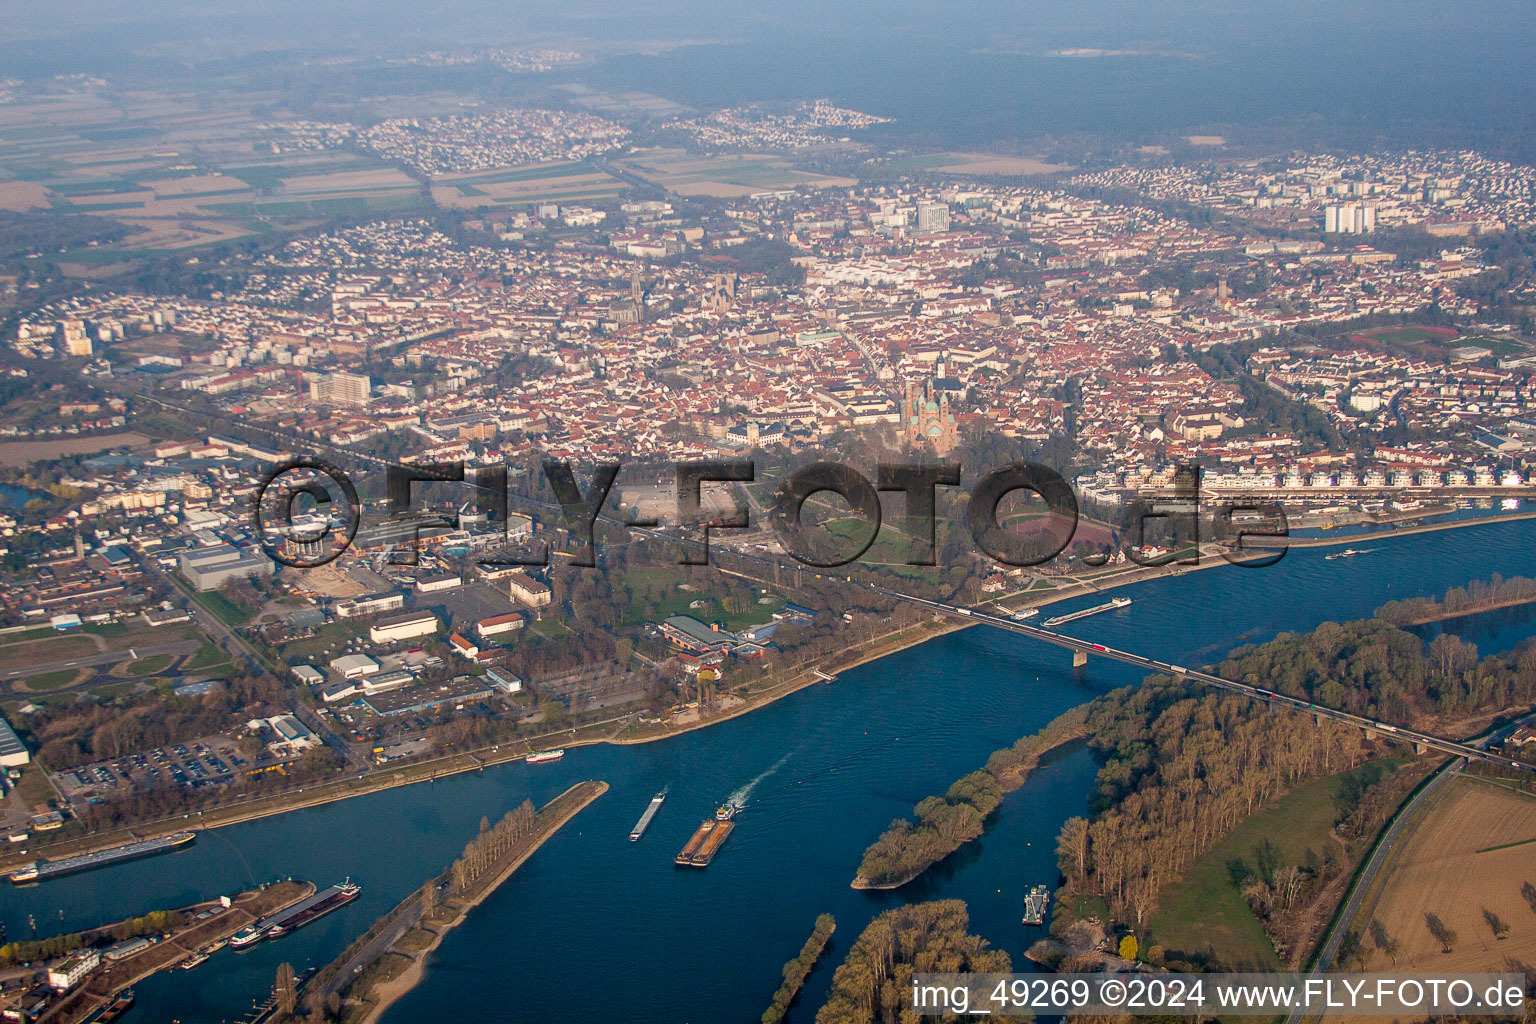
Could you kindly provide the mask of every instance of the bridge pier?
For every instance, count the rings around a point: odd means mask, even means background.
[[[1315,712],[1312,716],[1315,725],[1321,725],[1323,721],[1323,716]]]
[[[1370,727],[1363,727],[1363,733],[1367,739],[1375,739],[1377,735],[1376,730]]]
[[[1413,744],[1414,750],[1416,755],[1422,755],[1428,750],[1427,746],[1421,742],[1416,742]]]
[[[1085,667],[1088,661],[1088,656],[1086,652],[1082,650],[1074,650],[1072,663],[1074,668]]]

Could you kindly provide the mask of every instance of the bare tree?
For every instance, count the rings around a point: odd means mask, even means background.
[[[1392,937],[1380,921],[1373,919],[1369,927],[1373,941],[1377,949],[1388,957],[1394,966],[1401,947],[1400,941]]]
[[[1426,913],[1425,918],[1426,926],[1436,940],[1441,945],[1443,953],[1451,953],[1460,937],[1451,929],[1434,913]]]
[[[283,1019],[289,1017],[294,1013],[297,997],[297,987],[295,974],[290,963],[284,962],[279,965],[276,973],[275,990],[278,1012]]]
[[[1078,816],[1067,819],[1062,826],[1057,845],[1058,863],[1073,886],[1085,884],[1087,879],[1089,852],[1089,824],[1086,818]]]
[[[1485,907],[1481,909],[1483,917],[1497,940],[1502,940],[1508,937],[1510,930],[1508,923],[1504,921],[1494,912]]]

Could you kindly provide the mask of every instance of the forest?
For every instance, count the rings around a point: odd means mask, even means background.
[[[1018,787],[1048,751],[1084,736],[1086,708],[1073,708],[1051,722],[1044,729],[990,755],[985,766],[955,782],[943,796],[928,797],[914,807],[915,823],[908,819],[898,819],[866,850],[853,887],[858,888],[893,888],[908,881],[982,833],[986,817],[998,806],[1004,793]]]
[[[1376,619],[1341,624],[1325,623],[1309,634],[1283,633],[1267,644],[1237,648],[1219,668],[1223,676],[1330,707],[1403,725],[1425,724],[1432,716],[1461,717],[1481,709],[1531,703],[1536,697],[1536,648],[1524,647],[1513,652],[1480,658],[1476,645],[1445,632],[1425,645],[1418,636]]]
[[[778,1024],[782,1021],[807,977],[821,956],[835,929],[835,921],[832,915],[824,913],[817,917],[812,933],[797,956],[785,964],[782,972],[783,980],[762,1017],[762,1024]]]
[[[1485,609],[1536,600],[1536,580],[1517,576],[1506,579],[1496,572],[1489,581],[1473,581],[1465,588],[1450,588],[1442,598],[1418,597],[1389,602],[1375,610],[1374,617],[1398,626],[1414,625],[1471,613]]]
[[[964,901],[944,900],[896,907],[879,915],[864,930],[834,974],[829,997],[816,1016],[816,1024],[895,1024],[916,1019],[908,1008],[911,1001],[911,980],[913,973],[998,973],[1011,971],[1011,960],[1006,952],[989,948],[985,940],[968,933],[969,919]],[[950,1021],[959,1017],[929,1015],[923,1019]]]
[[[1059,847],[1069,890],[1101,896],[1116,918],[1139,927],[1145,925],[1162,887],[1180,876],[1201,855],[1247,817],[1300,782],[1345,770],[1367,758],[1367,742],[1362,733],[1327,722],[1300,730],[1293,716],[1277,714],[1243,695],[1215,693],[1200,685],[1154,675],[1139,687],[1122,689],[1094,700],[1088,711],[1089,743],[1103,760],[1092,799],[1093,819],[1070,819],[1060,836]]]
[[[1093,817],[1069,819],[1058,838],[1059,861],[1070,892],[1101,898],[1117,920],[1139,927],[1145,925],[1164,886],[1182,877],[1194,861],[1256,811],[1300,784],[1351,769],[1377,754],[1376,744],[1357,730],[1277,712],[1250,699],[1155,675],[1138,687],[1119,690],[1092,701],[1086,714],[1091,745],[1103,760],[1092,801]],[[1479,659],[1476,646],[1444,633],[1429,641],[1374,619],[1341,624],[1325,623],[1309,634],[1284,633],[1268,643],[1236,649],[1218,670],[1221,675],[1324,705],[1407,725],[1530,704],[1536,696],[1536,647]],[[1344,786],[1337,797],[1340,832],[1361,834],[1386,814],[1374,774]],[[1314,870],[1280,871],[1278,866],[1247,879],[1245,896],[1264,920],[1279,902],[1287,905]]]

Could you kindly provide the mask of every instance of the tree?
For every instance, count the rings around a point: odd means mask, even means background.
[[[1370,931],[1377,949],[1387,956],[1394,966],[1401,947],[1400,941],[1390,935],[1383,924],[1378,920],[1372,920],[1370,927]]]
[[[296,976],[290,963],[284,962],[279,965],[276,973],[275,996],[280,1017],[287,1018],[293,1014],[296,1006],[297,994]]]
[[[1089,840],[1089,824],[1086,818],[1075,816],[1064,821],[1058,840],[1057,850],[1059,867],[1072,886],[1086,881],[1088,870]]]
[[[1121,958],[1128,961],[1136,961],[1139,951],[1139,945],[1138,941],[1134,935],[1126,935],[1119,943],[1118,951]]]
[[[1426,926],[1436,940],[1440,943],[1443,953],[1449,954],[1453,951],[1459,937],[1455,931],[1451,929],[1434,913],[1426,913],[1425,918]]]

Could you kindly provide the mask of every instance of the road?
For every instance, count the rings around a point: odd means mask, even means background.
[[[1442,766],[1428,783],[1419,788],[1409,802],[1401,808],[1373,850],[1370,858],[1355,880],[1342,910],[1335,918],[1332,929],[1322,944],[1309,977],[1317,977],[1327,972],[1332,965],[1347,934],[1353,930],[1362,903],[1390,855],[1412,823],[1416,825],[1416,812],[1429,798],[1438,793],[1457,776],[1465,765],[1465,760],[1458,758]],[[1536,715],[1510,722],[1473,741],[1473,745],[1485,747],[1497,744],[1521,726],[1536,720]],[[1299,1024],[1306,1015],[1302,1010],[1295,1010],[1288,1016],[1286,1024]]]
[[[328,996],[342,989],[353,981],[358,969],[376,961],[402,936],[419,922],[423,913],[421,901],[413,899],[409,906],[377,936],[343,964],[337,974],[313,991],[306,990],[302,995],[303,1006],[310,1007],[323,1005]]]
[[[1343,908],[1337,917],[1333,928],[1323,943],[1309,977],[1318,978],[1326,973],[1336,957],[1345,938],[1351,930],[1362,901],[1393,851],[1409,828],[1416,811],[1426,801],[1439,792],[1458,775],[1466,761],[1458,758],[1443,765],[1426,785],[1422,786],[1408,803],[1403,806],[1375,847],[1369,860],[1356,879]],[[1293,1009],[1287,1019],[1287,1024],[1299,1024],[1307,1014],[1305,1009]]]
[[[1327,707],[1232,680],[1211,673],[1157,660],[1026,624],[1000,615],[916,597],[870,584],[861,584],[872,591],[955,617],[994,626],[1075,651],[1119,661],[1150,671],[1189,679],[1248,696],[1274,707],[1303,712],[1319,719],[1328,719],[1413,744],[1420,748],[1437,750],[1458,757],[1484,762],[1508,769],[1536,771],[1536,766],[1493,753],[1474,743],[1459,742]]]
[[[174,643],[134,648],[131,654],[129,650],[109,651],[83,657],[53,662],[28,664],[23,666],[0,669],[0,679],[10,679],[35,676],[57,671],[102,666],[133,660],[135,654],[141,659],[164,655],[190,655],[202,647],[199,640],[187,640]]]

